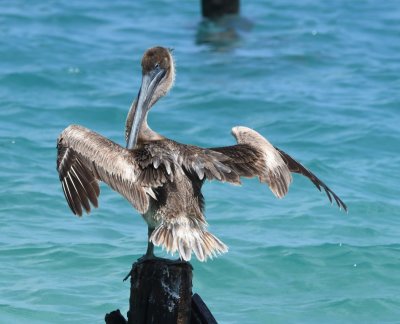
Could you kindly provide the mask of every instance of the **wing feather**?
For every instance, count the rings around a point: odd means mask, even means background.
[[[339,208],[343,208],[347,212],[347,207],[345,203],[322,181],[314,174],[300,163],[283,151],[277,148],[276,149],[281,155],[291,172],[301,174],[306,177],[310,179],[311,181],[317,188],[320,191],[324,190],[327,196],[331,203],[332,203],[334,199]]]
[[[261,182],[268,184],[272,192],[279,198],[283,198],[287,192],[292,179],[291,174],[285,163],[276,149],[263,137],[252,129],[244,127],[236,127],[232,129],[232,133],[239,144],[233,146],[214,148],[211,149],[231,158],[225,163],[230,167],[240,176],[245,177],[258,177]]]
[[[225,162],[230,158],[225,155],[218,152],[190,145],[184,145],[168,139],[163,139],[142,145],[140,148],[133,150],[134,157],[141,167],[141,173],[139,176],[139,180],[142,184],[156,187],[161,186],[168,181],[174,181],[174,177],[178,174],[184,174],[186,170],[190,173],[196,174],[199,180],[206,178],[210,180],[215,179],[223,182],[227,181],[235,183],[240,182],[239,177]]]
[[[319,191],[324,190],[331,203],[334,200],[339,207],[347,211],[347,206],[329,187],[310,171],[283,151],[273,146],[265,138],[255,131],[246,127],[239,126],[232,129],[232,133],[239,144],[233,146],[221,147],[212,149],[231,158],[226,163],[234,172],[243,177],[259,177],[260,181],[268,184],[271,190],[277,197],[282,198],[287,194],[289,186],[292,180],[291,172],[298,173],[303,175],[310,179]]]
[[[205,149],[195,146],[189,145],[185,145],[184,148],[179,150],[179,157],[180,165],[186,170],[197,175],[200,180],[204,180],[204,177],[210,180],[216,179],[223,182],[240,183],[240,179],[237,173],[233,170],[230,167],[226,162],[231,159],[229,157],[217,151],[209,149]],[[177,143],[176,143],[176,145],[182,145]]]
[[[125,197],[139,212],[143,213],[148,210],[149,202],[149,193],[151,196],[151,188],[142,187],[137,181],[137,177],[140,172],[137,162],[135,161],[131,152],[98,134],[83,127],[75,125],[71,125],[63,131],[58,139],[57,147],[58,149],[57,168],[67,202],[73,213],[81,216],[83,211],[82,208],[88,213],[90,212],[90,203],[97,208],[98,203],[97,199],[100,193],[99,187],[97,181],[101,180]]]

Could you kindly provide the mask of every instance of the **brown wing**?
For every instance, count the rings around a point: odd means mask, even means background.
[[[339,208],[343,208],[347,212],[347,207],[345,203],[323,182],[314,174],[297,161],[280,149],[276,148],[276,149],[281,155],[288,167],[291,172],[298,173],[303,175],[311,180],[313,184],[317,187],[320,192],[322,187],[327,195],[332,204],[332,196]]]
[[[268,183],[271,189],[276,196],[281,198],[287,193],[291,180],[291,172],[299,173],[309,178],[320,191],[322,187],[332,203],[333,198],[339,207],[347,211],[347,207],[343,201],[327,186],[318,178],[314,174],[284,152],[273,146],[263,137],[258,133],[253,130],[246,127],[234,127],[232,132],[239,144],[232,146],[211,149],[222,153],[231,158],[226,163],[232,170],[240,176],[247,177],[259,177],[262,182]]]
[[[98,208],[98,201],[97,199],[100,193],[100,189],[96,179],[92,171],[83,164],[82,164],[81,160],[75,151],[62,145],[64,144],[59,139],[57,146],[58,151],[57,162],[57,168],[65,197],[71,210],[72,210],[74,214],[82,215],[82,206],[88,214],[91,208],[89,202],[95,207]]]
[[[279,198],[283,198],[287,192],[292,179],[291,174],[285,163],[276,149],[263,137],[258,133],[251,129],[244,127],[236,127],[231,130],[239,144],[232,146],[213,148],[211,149],[230,157],[225,163],[237,174],[241,177],[258,177],[261,182],[268,184],[272,192]]]
[[[251,146],[247,144],[238,144],[233,146],[219,147],[211,148],[211,150],[216,151],[223,154],[229,158],[225,163],[232,169],[240,176],[249,178],[254,177],[259,175],[260,171],[264,168],[263,163],[264,163],[263,159],[261,152],[257,150]]]
[[[83,209],[88,213],[90,212],[90,203],[97,208],[97,198],[100,192],[97,181],[100,180],[106,183],[113,189],[125,197],[139,212],[143,213],[148,210],[149,202],[149,196],[155,196],[150,187],[143,187],[137,180],[140,173],[140,168],[133,157],[132,153],[124,148],[94,132],[80,126],[75,125],[71,125],[62,132],[58,138],[57,147],[58,152],[57,159],[57,168],[66,200],[73,213],[81,216]]]

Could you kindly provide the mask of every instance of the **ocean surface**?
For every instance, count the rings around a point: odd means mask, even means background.
[[[123,145],[125,116],[139,88],[141,78],[140,59],[146,48],[158,45],[174,48],[177,70],[176,84],[169,95],[158,102],[150,114],[150,127],[177,141],[208,147],[234,144],[229,130],[238,124],[254,128],[312,170],[348,204],[349,212],[340,211],[304,177],[295,175],[289,194],[282,200],[276,199],[266,186],[254,179],[244,180],[242,188],[211,181],[204,186],[210,230],[229,246],[230,252],[204,264],[194,260],[194,291],[200,294],[220,323],[400,323],[400,5],[398,1],[280,1],[242,1],[241,16],[214,22],[202,21],[199,1],[42,1],[2,0],[0,8],[0,323],[103,323],[105,314],[118,308],[125,314],[128,308],[129,283],[122,280],[135,260],[146,251],[146,224],[126,200],[102,184],[100,207],[81,219],[71,213],[64,198],[56,170],[56,138],[71,123],[83,125]]]

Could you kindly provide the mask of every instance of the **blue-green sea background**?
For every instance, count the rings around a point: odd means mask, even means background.
[[[133,261],[145,253],[147,232],[145,223],[129,203],[105,186],[101,187],[100,207],[81,219],[72,215],[63,196],[56,169],[56,137],[70,123],[82,124],[123,145],[125,115],[140,86],[140,59],[145,49],[158,44],[174,48],[177,70],[176,85],[167,97],[158,102],[151,112],[150,125],[161,134],[182,142],[205,146],[220,146],[234,143],[229,130],[237,124],[254,128],[315,172],[348,204],[349,214],[339,211],[306,179],[296,175],[289,193],[283,200],[276,199],[267,188],[256,180],[245,180],[242,187],[210,182],[204,186],[210,230],[230,246],[229,253],[206,263],[194,262],[194,291],[199,293],[220,323],[400,323],[400,3],[396,1],[242,1],[241,19],[228,20],[218,25],[202,21],[199,1],[42,1],[2,0],[0,7],[0,323],[102,323],[105,314],[119,307],[124,315],[128,309],[129,283],[122,281]]]

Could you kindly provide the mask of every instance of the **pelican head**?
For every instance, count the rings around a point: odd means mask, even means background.
[[[142,80],[140,89],[137,97],[135,113],[134,117],[133,117],[131,130],[128,137],[127,148],[130,149],[134,148],[137,142],[138,136],[141,126],[146,119],[148,111],[156,102],[170,90],[174,82],[175,75],[174,62],[170,50],[162,47],[154,47],[149,49],[144,53],[141,64],[142,66]]]

